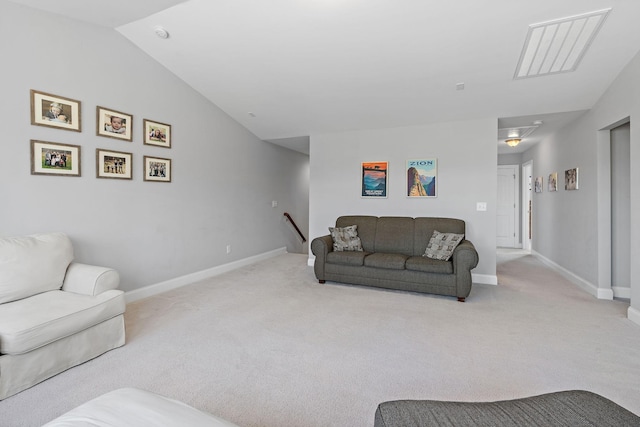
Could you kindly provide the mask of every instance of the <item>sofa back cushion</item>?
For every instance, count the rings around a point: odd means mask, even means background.
[[[441,233],[448,233],[465,234],[465,222],[459,219],[428,217],[419,217],[415,219],[415,235],[413,251],[413,256],[420,256],[424,254],[427,246],[435,230]]]
[[[0,238],[0,304],[26,298],[33,295],[48,291],[61,289],[67,269],[73,258],[73,248],[70,240],[64,233],[48,233],[17,237]]]
[[[386,253],[393,253],[404,254],[409,256],[413,255],[414,239],[414,219],[409,217],[380,217],[378,221],[375,242],[375,252]]]
[[[337,218],[336,223],[336,227],[345,227],[353,225],[357,225],[357,233],[360,238],[363,250],[366,252],[374,252],[374,245],[376,233],[376,226],[378,218],[374,216],[355,216],[342,216]]]

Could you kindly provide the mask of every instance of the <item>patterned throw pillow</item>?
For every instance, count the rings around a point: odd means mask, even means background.
[[[360,239],[357,234],[357,225],[354,225],[340,228],[328,227],[333,241],[333,247],[334,251],[363,251]]]
[[[464,234],[445,233],[441,233],[435,230],[434,231],[423,256],[434,259],[446,261],[449,260],[458,244],[464,239]]]

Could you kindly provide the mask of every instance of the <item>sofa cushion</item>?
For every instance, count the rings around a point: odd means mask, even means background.
[[[347,265],[360,266],[364,265],[364,258],[371,253],[360,251],[334,251],[327,254],[326,262],[332,264],[338,264]]]
[[[378,253],[373,253],[364,258],[364,265],[367,267],[404,270],[405,268],[405,262],[409,256],[402,254]]]
[[[0,304],[0,354],[22,354],[78,332],[121,314],[125,311],[124,293],[120,290],[108,290],[96,296],[90,296],[55,290],[38,294],[31,297],[3,304]]]
[[[447,274],[453,274],[453,263],[450,261],[446,261],[438,260],[422,256],[415,256],[407,259],[405,263],[405,268],[409,270],[432,273]]]
[[[67,268],[73,259],[73,247],[68,237],[62,233],[47,233],[27,236],[0,238],[0,304],[14,301],[44,292],[61,289]]]
[[[464,239],[464,235],[453,233],[441,233],[435,229],[425,251],[424,256],[433,259],[447,261],[452,255],[457,245]]]
[[[396,253],[408,255],[413,255],[414,237],[414,219],[407,217],[380,217],[378,221],[375,240],[375,252],[388,253]]]
[[[328,227],[333,241],[333,251],[361,251],[363,250],[360,239],[357,233],[357,224],[345,227]]]

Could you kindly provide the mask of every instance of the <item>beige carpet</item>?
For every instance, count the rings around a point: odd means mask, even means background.
[[[429,399],[479,401],[507,399],[569,389],[583,389],[596,392],[640,415],[640,327],[626,319],[627,302],[597,300],[521,252],[500,252],[499,286],[475,285],[466,303],[459,303],[453,298],[414,294],[335,284],[319,285],[306,265],[307,255],[287,254],[130,305],[126,315],[128,344],[0,402],[0,426],[37,426],[86,401],[118,387],[138,387],[180,400],[243,426],[355,427],[372,425],[378,402],[399,399]]]

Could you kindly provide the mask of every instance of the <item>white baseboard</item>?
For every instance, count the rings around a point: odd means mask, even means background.
[[[624,299],[631,299],[631,288],[629,287],[619,287],[613,286],[612,288],[614,297]]]
[[[484,284],[493,285],[498,285],[498,282],[497,275],[493,275],[477,274],[472,273],[472,283]]]
[[[549,267],[555,270],[564,277],[572,282],[598,299],[611,300],[614,298],[614,293],[612,289],[599,288],[595,285],[577,275],[554,262],[537,252],[532,250],[531,253],[543,263]]]
[[[286,253],[286,247],[282,247],[274,250],[236,261],[186,275],[130,291],[125,293],[125,299],[127,303],[135,301],[184,286],[234,270],[264,260]]]
[[[628,309],[628,319],[635,323],[635,324],[640,325],[640,310],[634,308],[630,306]]]

